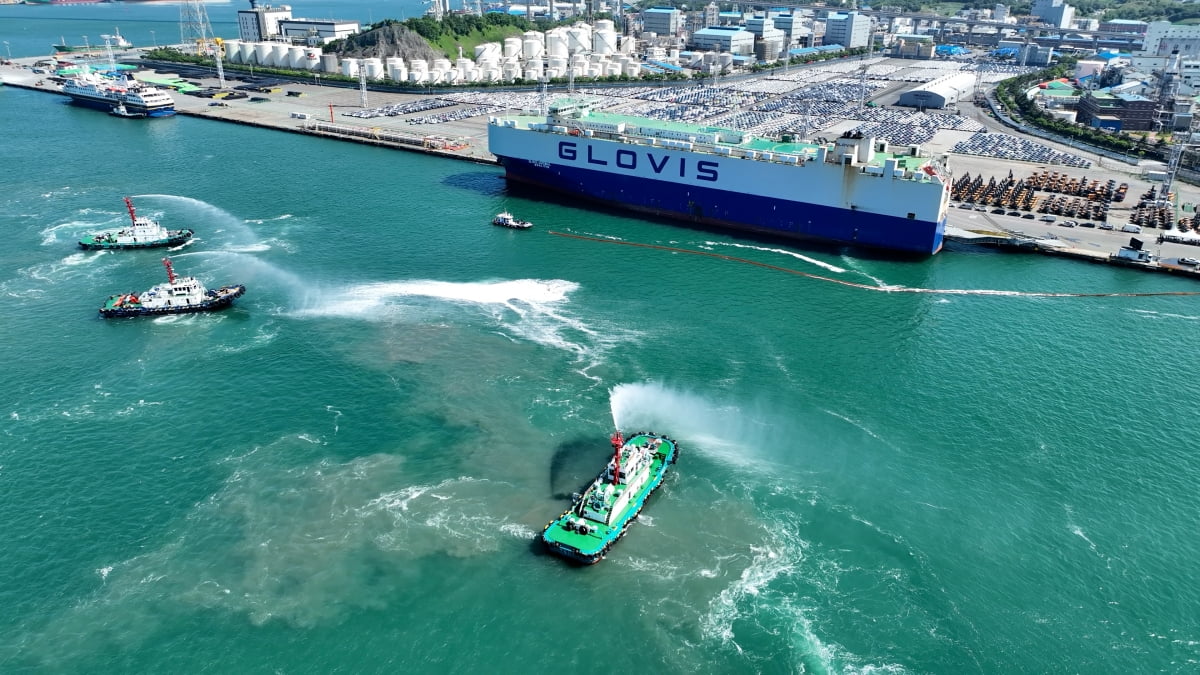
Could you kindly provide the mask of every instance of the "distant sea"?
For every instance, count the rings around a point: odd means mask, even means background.
[[[0,672],[759,673],[1088,673],[1195,672],[1200,654],[1198,496],[1200,303],[1195,297],[1043,298],[1030,292],[1198,291],[1187,280],[1050,258],[953,247],[925,261],[901,261],[680,227],[508,191],[497,168],[189,118],[126,120],[64,104],[63,98],[2,86],[2,147],[0,385]],[[662,432],[679,439],[683,456],[640,520],[603,563],[583,569],[544,554],[534,537],[606,460],[612,427]],[[122,225],[127,194],[141,213],[198,232],[194,242],[170,253],[176,269],[214,286],[243,282],[249,290],[229,311],[203,316],[104,321],[95,312],[108,294],[143,290],[163,279],[162,252],[80,252],[80,234]],[[177,6],[119,4],[66,7],[0,7],[0,32],[24,55],[117,26],[136,43],[171,30]],[[326,4],[294,13],[362,17],[386,4]],[[716,253],[874,288],[859,288],[688,252]],[[523,233],[488,225],[501,209],[537,224]],[[235,4],[210,4],[213,25],[230,24]]]

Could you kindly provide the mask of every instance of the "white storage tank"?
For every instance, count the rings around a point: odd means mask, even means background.
[[[680,56],[680,49],[676,48],[673,48],[668,51],[667,59],[673,64],[677,64],[679,60]]]
[[[251,63],[254,61],[255,51],[255,43],[251,42],[241,42],[238,46],[238,62],[245,64]]]
[[[596,31],[615,31],[615,25],[613,21],[608,19],[600,19],[595,22],[594,27]]]
[[[583,54],[576,54],[570,57],[570,64],[572,68],[577,68],[582,69],[587,67],[588,61],[587,55]]]
[[[341,74],[350,77],[357,77],[359,70],[359,60],[354,58],[347,58],[342,60],[341,65]]]
[[[641,69],[640,64],[634,63],[628,63],[623,66],[623,74],[631,78],[640,77]]]
[[[429,76],[428,72],[424,70],[410,70],[408,74],[408,78],[410,82],[420,84],[426,82]]]
[[[450,60],[445,58],[434,59],[431,70],[448,71],[452,66]]]
[[[542,77],[542,69],[540,65],[525,69],[523,76],[525,80],[539,81]]]
[[[521,76],[521,69],[519,64],[506,62],[502,67],[501,76],[502,80],[513,80]]]
[[[722,68],[730,68],[733,64],[733,54],[729,52],[723,52],[718,55],[717,62]]]
[[[555,67],[551,66],[546,68],[546,78],[551,79],[565,77],[565,67]]]
[[[620,75],[622,72],[622,64],[613,62],[604,63],[604,75],[607,76]]]
[[[474,57],[477,62],[489,59],[499,60],[502,54],[502,47],[500,43],[490,42],[492,43],[484,43],[476,46],[474,50]]]
[[[502,76],[502,70],[498,67],[489,67],[481,70],[480,81],[489,82],[495,82],[500,80]]]
[[[399,82],[407,81],[407,69],[402,58],[396,57],[390,57],[385,60],[385,68],[388,79]]]
[[[465,71],[474,68],[475,66],[474,62],[470,59],[466,58],[458,58],[455,62],[455,66],[458,70]]]
[[[434,67],[428,74],[427,83],[431,84],[442,84],[446,75],[446,71]]]
[[[603,54],[614,54],[617,50],[617,36],[615,32],[610,30],[599,30],[593,33],[593,51]]]
[[[375,80],[383,79],[385,71],[381,59],[376,57],[368,58],[362,60],[361,65],[365,70],[366,78]]]
[[[428,62],[422,59],[413,59],[410,64],[410,72],[420,72],[424,73],[428,72],[429,68]]]
[[[544,46],[542,42],[535,40],[525,40],[523,43],[523,56],[525,60],[529,60],[540,59],[543,53]]]
[[[271,52],[272,43],[260,42],[258,43],[254,43],[254,62],[260,65],[269,65]]]
[[[522,36],[522,41],[533,40],[545,44],[545,34],[539,31],[525,31]]]
[[[224,40],[221,46],[223,51],[224,59],[228,62],[235,62],[239,55],[241,40]]]
[[[520,38],[512,37],[504,39],[503,50],[503,57],[517,57],[520,55],[522,48],[522,42]]]
[[[591,31],[584,27],[577,26],[567,29],[567,45],[569,54],[576,54],[590,51],[591,45]]]
[[[322,54],[320,61],[320,71],[328,73],[335,73],[339,72],[339,60],[336,54],[331,53],[329,54]]]
[[[546,53],[551,57],[560,56],[564,57],[569,55],[567,47],[567,40],[564,29],[556,29],[546,34]]]
[[[294,69],[303,69],[307,62],[305,56],[303,47],[293,46],[288,49],[288,67]]]
[[[271,47],[268,65],[285,68],[289,67],[289,52],[290,46],[283,43],[274,43]]]
[[[551,56],[548,60],[548,67],[555,70],[560,73],[564,71],[568,64],[568,59],[562,56]]]
[[[304,56],[304,63],[303,68],[307,70],[316,70],[319,66],[322,55],[322,51],[320,48],[312,47],[304,47],[302,49]]]

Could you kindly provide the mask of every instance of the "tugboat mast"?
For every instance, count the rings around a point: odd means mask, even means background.
[[[163,264],[167,271],[169,283],[174,283],[175,279],[175,276],[173,272],[172,264],[168,256],[162,259]]]
[[[616,430],[610,439],[615,451],[615,463],[612,483],[616,486],[619,482],[621,459],[621,449],[624,443],[624,439],[620,431]]]

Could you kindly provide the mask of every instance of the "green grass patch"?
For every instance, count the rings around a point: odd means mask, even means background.
[[[520,28],[509,26],[491,26],[481,31],[477,30],[461,35],[443,35],[438,40],[429,42],[434,48],[445,53],[448,58],[453,59],[458,58],[458,46],[462,46],[464,56],[474,59],[474,48],[478,45],[491,42],[502,43],[506,37],[520,36],[524,33]]]
[[[953,16],[964,7],[968,3],[962,2],[943,2],[935,4],[927,5],[928,10],[943,16]]]

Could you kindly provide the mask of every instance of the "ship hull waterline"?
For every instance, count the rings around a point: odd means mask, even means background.
[[[935,223],[919,223],[903,218],[709,188],[687,187],[665,181],[656,181],[635,175],[624,175],[500,156],[507,180],[560,193],[615,208],[713,227],[795,239],[862,247],[898,254],[925,256],[936,254],[942,249],[945,220]],[[799,217],[786,222],[773,216],[779,213],[796,213]]]

